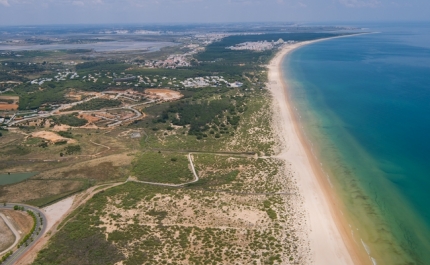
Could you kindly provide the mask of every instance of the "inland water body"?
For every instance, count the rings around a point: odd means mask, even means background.
[[[430,264],[430,25],[414,23],[404,24],[367,25],[368,30],[377,33],[329,40],[308,45],[296,50],[286,57],[283,63],[284,74],[289,86],[289,95],[306,137],[327,176],[328,181],[342,204],[341,210],[350,226],[355,240],[369,255],[369,264]]]

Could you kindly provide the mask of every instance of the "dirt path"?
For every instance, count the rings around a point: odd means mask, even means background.
[[[199,179],[194,166],[192,155],[190,152],[188,155],[188,159],[190,163],[192,170],[192,172],[194,176],[194,180],[192,180],[192,181],[180,184],[170,184],[154,182],[138,181],[140,180],[133,179],[129,177],[127,180],[127,181],[140,183],[154,185],[160,186],[175,187],[182,187],[188,184],[194,183],[198,181]]]

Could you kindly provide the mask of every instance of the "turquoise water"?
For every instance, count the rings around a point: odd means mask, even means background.
[[[430,25],[416,24],[407,24],[367,26],[372,30],[380,33],[329,40],[302,47],[285,58],[284,73],[290,86],[290,95],[307,137],[344,204],[349,222],[356,237],[365,244],[370,256],[379,264],[430,264]]]

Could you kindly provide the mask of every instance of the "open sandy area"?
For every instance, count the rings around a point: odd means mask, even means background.
[[[7,250],[14,242],[15,240],[15,236],[8,226],[4,221],[2,217],[0,216],[0,253]]]
[[[72,196],[53,204],[42,209],[44,212],[47,219],[47,227],[46,231],[48,231],[52,228],[54,224],[63,219],[63,217],[69,210],[72,207],[75,196]]]
[[[52,142],[55,143],[55,142],[66,141],[69,143],[75,143],[76,141],[76,140],[63,137],[53,132],[47,131],[37,131],[39,132],[34,132],[30,135],[33,137],[41,138]]]
[[[17,96],[8,96],[0,95],[0,110],[17,110],[19,106],[18,104],[19,100],[19,97]],[[7,102],[9,101],[14,101],[12,102]]]
[[[309,41],[286,46],[282,49],[269,64],[269,88],[273,96],[274,120],[274,128],[280,138],[280,151],[278,157],[291,165],[291,169],[296,175],[300,192],[303,197],[303,206],[306,212],[307,233],[311,251],[311,264],[326,265],[371,264],[371,261],[362,247],[355,242],[350,234],[350,229],[347,222],[343,218],[337,202],[333,195],[334,191],[329,185],[327,180],[324,176],[318,163],[312,153],[300,130],[294,115],[288,96],[288,87],[284,81],[282,66],[283,58],[294,49],[313,42]]]
[[[146,89],[145,92],[146,93],[150,95],[154,95],[159,98],[166,101],[172,100],[176,100],[182,98],[183,96],[180,92],[168,89]]]
[[[56,132],[65,131],[69,130],[71,127],[67,125],[62,124],[60,125],[55,125],[51,130]]]

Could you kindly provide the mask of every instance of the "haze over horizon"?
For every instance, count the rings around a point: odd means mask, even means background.
[[[332,21],[348,22],[355,21],[420,21],[429,20],[428,15],[430,8],[430,1],[420,0],[407,1],[403,0],[332,0],[328,1],[306,0],[221,0],[217,1],[203,0],[128,0],[124,1],[114,0],[62,0],[58,1],[48,0],[0,0],[0,22],[1,26],[24,25],[60,24],[147,23],[191,23],[250,22],[311,21],[327,22]]]

